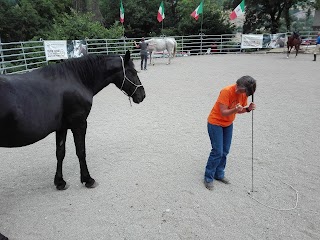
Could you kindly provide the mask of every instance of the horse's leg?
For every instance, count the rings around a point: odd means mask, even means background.
[[[55,185],[58,190],[64,190],[68,188],[68,186],[66,186],[66,183],[63,178],[62,170],[63,160],[65,156],[65,145],[67,133],[67,128],[63,128],[57,131],[56,132],[56,150],[57,166],[54,182]]]
[[[81,183],[85,183],[86,188],[93,188],[96,186],[95,181],[90,175],[87,167],[86,160],[85,139],[86,132],[87,126],[87,122],[85,121],[80,124],[79,124],[75,127],[71,128],[73,135],[76,149],[76,153],[78,157],[80,165],[80,177]]]
[[[169,60],[168,58],[168,64],[171,64],[171,60],[172,56],[170,51],[168,56]]]
[[[150,66],[152,63],[151,61],[152,57],[152,51],[149,52],[150,58]]]
[[[167,47],[168,57],[168,61],[167,65],[169,65],[171,62],[171,50],[170,52],[168,48]]]
[[[294,46],[289,46],[288,49],[287,58],[289,58],[289,54],[290,54],[293,47]]]
[[[151,55],[150,59],[151,57],[152,65],[155,65],[154,60],[154,51],[152,51]]]

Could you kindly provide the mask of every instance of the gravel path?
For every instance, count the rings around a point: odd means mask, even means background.
[[[318,74],[320,62],[312,62],[312,55],[304,54],[286,59],[285,54],[234,54],[174,58],[171,65],[165,65],[167,59],[156,59],[156,66],[149,66],[147,71],[140,72],[139,76],[145,88],[147,97],[141,104],[130,107],[128,99],[114,86],[107,87],[95,97],[92,112],[88,119],[87,156],[90,173],[100,183],[96,189],[87,189],[79,182],[79,167],[70,131],[67,142],[67,152],[64,164],[64,176],[70,187],[65,191],[56,191],[53,184],[56,163],[55,156],[55,137],[53,133],[45,139],[28,147],[12,149],[0,148],[0,232],[12,240],[37,240],[50,239],[77,240],[81,239],[132,240],[148,239],[157,240],[195,239],[300,239],[320,239],[320,190],[319,136],[320,130],[320,80]],[[257,80],[257,91],[254,98],[257,108],[252,117],[251,113],[237,116],[226,175],[232,181],[229,186],[215,181],[215,188],[212,192],[205,189],[202,182],[204,169],[210,149],[210,144],[206,128],[206,119],[222,87],[234,83],[241,75],[250,75]],[[254,127],[253,142],[254,170],[253,193],[248,194],[252,189],[252,118]],[[295,210],[286,211],[274,210],[294,208],[297,203]],[[297,202],[295,189],[299,197]],[[136,61],[137,70],[140,64]]]

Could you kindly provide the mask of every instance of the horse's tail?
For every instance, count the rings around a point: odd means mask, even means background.
[[[177,49],[177,43],[175,39],[174,41],[174,46],[173,57],[177,56],[176,55]]]

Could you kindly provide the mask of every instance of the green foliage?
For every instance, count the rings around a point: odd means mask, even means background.
[[[189,15],[195,10],[202,0],[182,0],[174,1],[170,0],[164,1],[165,17],[163,23],[159,23],[156,18],[159,6],[161,1],[157,0],[150,0],[146,1],[142,0],[128,0],[123,1],[125,12],[125,20],[124,24],[125,28],[125,36],[130,37],[155,36],[164,35],[191,35],[198,34],[201,30],[201,14],[198,22]],[[224,0],[219,0],[219,6],[212,0],[204,0],[203,17],[203,22],[202,26],[204,34],[216,34],[229,33],[233,31],[233,28],[227,19],[227,16],[224,16],[221,10],[221,5]],[[107,27],[119,19],[119,0],[105,0],[101,2],[101,11],[105,18],[105,22]]]
[[[243,28],[244,33],[256,32],[258,28],[258,30],[262,30],[270,32],[275,33],[279,32],[280,27],[284,24],[288,32],[292,27],[292,14],[290,14],[290,10],[297,7],[302,8],[310,8],[314,5],[312,0],[288,0],[290,1],[278,0],[269,1],[261,0],[246,0],[246,19]]]
[[[306,16],[303,18],[299,18],[299,19],[293,15],[291,15],[291,26],[289,30],[290,31],[294,31],[292,30],[299,31],[312,31],[313,18],[307,12]],[[288,30],[285,23],[285,19],[281,19],[280,24],[281,22],[281,27],[279,28],[279,32],[287,32]]]
[[[124,35],[128,37],[157,36],[164,35],[168,36],[179,35],[197,35],[201,32],[208,35],[232,33],[236,27],[229,22],[229,13],[243,0],[204,0],[203,12],[197,21],[190,16],[202,0],[164,0],[165,18],[160,24],[157,20],[157,13],[161,0],[123,0],[125,15],[125,21],[123,26],[119,22],[119,14],[120,0],[0,0],[0,32],[2,41],[24,41],[32,39],[72,39],[95,38],[118,38]],[[243,29],[244,33],[263,31],[275,33],[284,28],[288,30],[293,28],[301,30],[309,29],[311,24],[311,17],[304,20],[295,20],[291,11],[297,7],[307,9],[320,6],[320,0],[313,1],[309,0],[246,0],[246,19]],[[101,19],[100,15],[95,17],[91,12],[83,13],[89,9],[95,9],[96,16],[100,11],[104,20],[103,25],[94,19]],[[81,13],[70,8],[81,9]]]
[[[51,28],[54,18],[58,17],[60,12],[66,13],[70,12],[71,0],[22,0],[16,1],[0,0],[0,17],[1,27],[0,25],[1,36],[4,41],[24,41],[32,39],[36,35]]]
[[[186,0],[180,0],[177,5],[177,13],[179,21],[176,26],[178,30],[178,35],[198,35],[201,31],[201,21],[202,23],[202,33],[207,35],[220,34],[231,33],[234,29],[234,28],[227,19],[227,17],[222,11],[222,6],[214,3],[214,1],[205,1],[203,8],[203,14],[200,15],[198,20],[196,20],[192,17],[190,15],[196,8],[201,2],[198,0],[194,1]]]
[[[72,11],[71,14],[65,14],[55,21],[50,31],[44,33],[36,38],[51,39],[63,39],[61,40],[83,39],[87,38],[92,39],[117,38],[121,37],[123,32],[122,27],[117,22],[109,29],[104,28],[99,22],[93,20],[93,14],[91,13],[82,14],[74,11]]]

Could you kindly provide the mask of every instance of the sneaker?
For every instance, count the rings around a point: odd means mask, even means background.
[[[208,183],[205,179],[204,181],[204,184],[207,189],[209,190],[213,190],[214,185],[213,187],[213,181],[209,182]]]
[[[147,68],[143,69],[146,70],[147,70]]]
[[[221,179],[216,179],[216,180],[221,182],[225,184],[230,184],[230,181],[226,178],[225,177]]]

